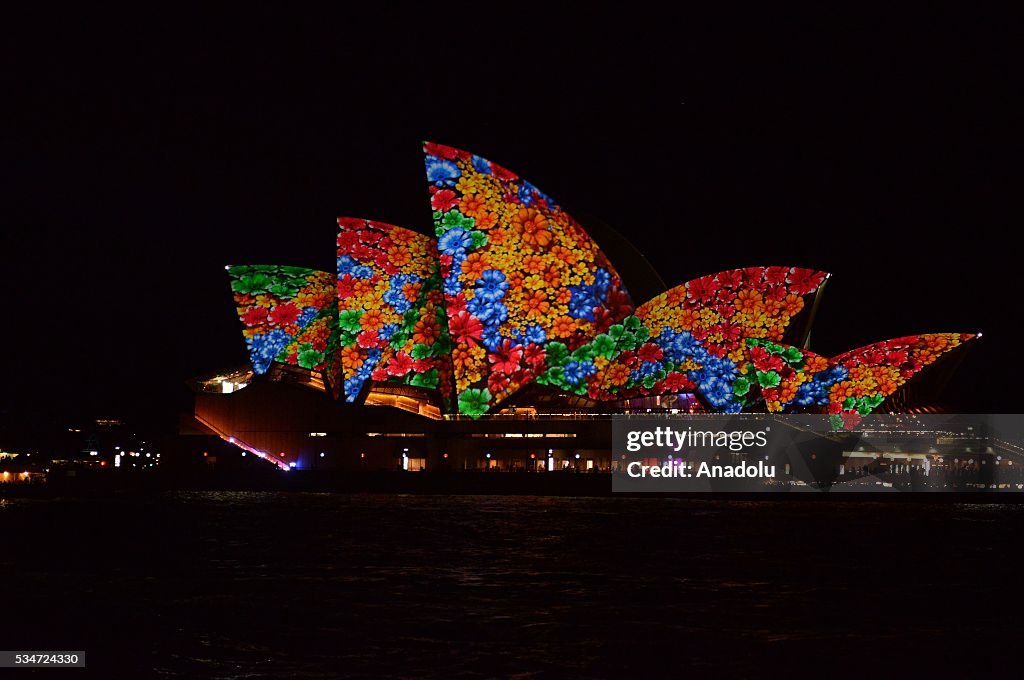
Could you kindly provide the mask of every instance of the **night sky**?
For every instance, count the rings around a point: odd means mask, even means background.
[[[774,264],[816,267],[833,273],[820,308],[812,350],[828,355],[888,337],[928,331],[985,331],[944,396],[955,408],[1011,413],[1022,410],[1015,376],[1021,260],[1006,238],[1019,231],[1019,59],[1004,18],[940,13],[914,16],[648,15],[593,11],[554,16],[511,3],[487,15],[479,4],[434,3],[423,7],[334,14],[284,13],[252,4],[214,14],[182,14],[175,8],[70,15],[51,7],[34,16],[8,17],[4,48],[0,254],[6,291],[0,335],[5,359],[0,407],[8,415],[41,410],[68,416],[119,416],[173,427],[177,412],[189,409],[185,379],[248,361],[223,266],[230,263],[292,263],[333,271],[337,215],[375,218],[428,233],[431,224],[419,141],[428,139],[468,149],[522,174],[582,220],[599,218],[630,238],[670,285],[726,268]]]

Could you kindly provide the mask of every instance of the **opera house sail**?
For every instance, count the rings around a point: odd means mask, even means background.
[[[235,265],[227,268],[250,365],[198,381],[196,420],[209,430],[284,467],[296,467],[313,454],[294,439],[321,433],[338,448],[373,449],[401,434],[405,459],[430,442],[442,461],[472,439],[503,438],[507,420],[525,418],[518,450],[540,454],[539,467],[552,452],[604,447],[583,428],[564,424],[571,418],[597,432],[611,414],[670,410],[706,413],[826,413],[846,427],[869,413],[932,408],[940,380],[921,379],[928,374],[947,376],[972,333],[924,333],[883,341],[828,358],[809,350],[810,329],[829,273],[796,266],[745,267],[704,275],[666,290],[645,301],[631,299],[628,280],[591,234],[546,193],[512,171],[468,151],[429,142],[423,148],[431,222],[412,229],[362,218],[338,218],[335,273],[288,265]],[[651,280],[640,281],[633,266],[620,269],[635,278],[638,290],[652,290]]]

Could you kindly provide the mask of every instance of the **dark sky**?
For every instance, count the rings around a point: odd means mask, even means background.
[[[430,228],[419,141],[427,138],[466,148],[515,170],[578,214],[595,216],[627,235],[671,284],[725,268],[763,264],[808,265],[833,272],[816,326],[814,349],[826,355],[903,333],[985,330],[946,396],[964,410],[1020,411],[1015,373],[1021,292],[1019,256],[1008,238],[1019,231],[1019,33],[1007,18],[972,14],[864,15],[695,15],[593,10],[555,16],[523,6],[435,3],[418,8],[348,10],[338,14],[288,13],[253,3],[207,14],[182,14],[174,7],[68,14],[53,7],[5,21],[2,113],[3,191],[0,249],[6,293],[0,334],[6,359],[0,405],[8,414],[34,410],[172,420],[174,411],[188,406],[185,378],[247,361],[222,265],[269,261],[333,269],[334,218],[341,214],[378,219],[424,231]]]

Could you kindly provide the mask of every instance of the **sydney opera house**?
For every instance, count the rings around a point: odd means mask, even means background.
[[[286,265],[235,265],[228,272],[250,364],[193,381],[197,426],[285,469],[400,469],[609,470],[612,413],[819,412],[849,425],[868,413],[928,412],[936,408],[938,391],[975,335],[954,332],[907,335],[825,358],[808,349],[815,313],[829,273],[793,266],[748,267],[709,274],[669,289],[621,235],[596,223],[586,230],[549,196],[514,173],[473,153],[429,142],[423,146],[434,235],[366,219],[338,218],[336,273]]]

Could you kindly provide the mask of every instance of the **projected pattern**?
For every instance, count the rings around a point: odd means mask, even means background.
[[[806,323],[795,324],[828,277],[824,272],[794,267],[756,267],[718,272],[673,288],[634,309],[613,266],[580,226],[535,186],[498,165],[459,149],[426,143],[425,162],[437,240],[398,227],[365,220],[339,218],[336,276],[303,267],[252,265],[229,267],[231,284],[255,374],[264,374],[274,361],[323,373],[334,394],[357,402],[368,380],[441,390],[446,407],[477,418],[531,382],[603,402],[694,391],[712,411],[823,409],[844,423],[874,410],[928,364],[976,336],[952,333],[907,336],[853,350],[830,360],[793,346]]]
[[[727,412],[740,411],[747,402],[750,382],[739,370],[748,356],[744,338],[782,339],[793,319],[805,309],[807,297],[815,293],[828,276],[823,272],[793,267],[759,267],[724,271],[696,279],[671,289],[640,306],[633,315],[560,362],[565,352],[548,359],[552,366],[542,381],[601,401],[696,390],[713,409]],[[577,382],[573,363],[584,359],[588,354],[600,369],[587,378],[585,386]]]
[[[273,361],[321,372],[327,370],[329,345],[336,322],[336,294],[333,275],[308,268],[276,265],[237,265],[228,268],[235,303],[254,372],[264,375]]]
[[[846,352],[831,359],[826,359],[809,351],[764,340],[751,339],[747,341],[750,351],[750,364],[747,374],[758,387],[768,410],[772,412],[823,406],[842,424],[848,427],[856,424],[861,416],[869,414],[916,375],[943,355],[975,337],[970,334],[936,333],[907,336],[880,342]]]
[[[533,185],[500,166],[468,152],[433,143],[425,143],[424,152],[450,331],[454,345],[452,357],[460,413],[481,415],[545,371],[549,348],[558,353],[573,351],[627,316],[632,309],[631,301],[611,263],[578,223]],[[593,362],[581,364],[580,370],[590,376],[597,370]]]
[[[366,380],[404,384],[430,389],[439,389],[446,402],[451,396],[451,347],[445,315],[434,239],[407,229],[379,222],[349,218],[338,218],[337,255],[338,341],[346,401],[352,402],[357,399]]]

